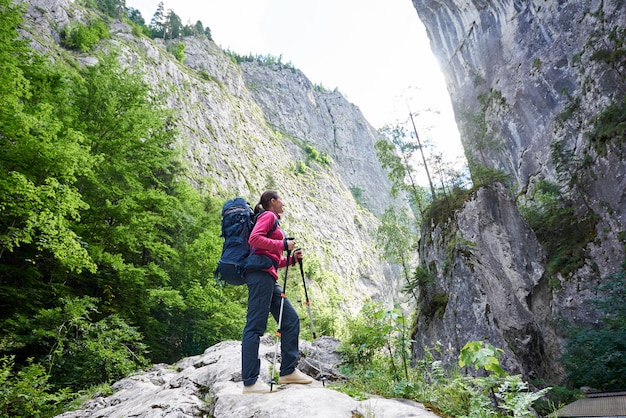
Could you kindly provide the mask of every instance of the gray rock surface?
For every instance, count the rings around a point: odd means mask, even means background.
[[[264,117],[273,127],[292,139],[293,143],[291,147],[294,159],[300,158],[302,145],[312,144],[317,150],[329,156],[333,168],[351,188],[359,188],[362,192],[362,204],[377,214],[381,214],[391,205],[387,191],[392,187],[387,175],[378,162],[374,146],[379,137],[377,132],[363,117],[358,107],[346,100],[339,91],[327,91],[313,85],[302,72],[296,69],[287,69],[277,65],[269,66],[246,62],[241,65],[243,78],[253,98],[261,107]]]
[[[512,175],[511,194],[521,203],[535,192],[538,183],[543,180],[560,185],[562,195],[569,197],[581,211],[588,208],[598,219],[594,237],[579,250],[585,256],[584,265],[570,275],[555,274],[551,277],[541,277],[546,261],[539,257],[538,245],[530,230],[516,227],[522,221],[511,215],[510,203],[500,197],[489,198],[485,192],[467,205],[450,231],[426,231],[421,241],[428,241],[429,235],[438,236],[437,246],[448,244],[443,237],[461,234],[468,244],[457,248],[451,259],[445,248],[429,248],[430,244],[424,244],[424,261],[442,265],[447,259],[454,271],[437,271],[437,288],[450,296],[443,320],[435,317],[421,343],[432,344],[443,336],[457,349],[465,338],[485,339],[502,345],[513,360],[512,368],[533,374],[545,371],[548,376],[562,376],[557,353],[562,350],[562,333],[553,325],[555,320],[592,324],[599,318],[587,302],[603,278],[618,271],[626,256],[623,235],[626,230],[626,156],[623,139],[617,134],[613,141],[607,140],[605,151],[589,140],[596,116],[611,103],[623,105],[626,92],[626,61],[621,43],[626,29],[626,9],[623,2],[600,1],[512,0],[413,0],[414,7],[422,20],[446,81],[466,152],[476,163]],[[559,171],[554,163],[553,145],[561,143],[567,155]],[[461,249],[471,255],[471,261],[462,258]]]
[[[420,404],[411,401],[372,397],[366,400],[358,401],[317,381],[309,385],[287,385],[275,386],[273,392],[268,394],[242,394],[241,369],[241,343],[237,341],[225,341],[207,349],[202,355],[186,358],[171,366],[163,364],[155,366],[146,372],[123,379],[113,385],[114,394],[107,397],[97,397],[85,403],[80,410],[64,413],[57,418],[174,417],[178,418],[195,417],[235,418],[261,417],[273,418],[294,417],[327,417],[432,418],[438,416],[427,410]],[[332,352],[315,353],[317,349],[324,350],[336,348],[337,341],[323,337],[313,343],[301,342],[301,348],[310,353],[311,358],[332,359],[336,362],[338,357]],[[260,351],[262,380],[269,381],[269,369],[274,353],[274,339],[267,335],[262,340]],[[336,365],[326,363],[324,370],[332,370]]]
[[[529,379],[540,377],[559,379],[563,377],[563,371],[559,364],[560,353],[551,321],[552,315],[549,305],[549,293],[545,290],[544,259],[543,251],[533,232],[522,218],[511,198],[502,187],[480,188],[475,195],[445,228],[438,226],[432,230],[422,242],[420,252],[424,265],[430,265],[436,278],[433,285],[422,290],[418,309],[420,313],[415,333],[417,354],[421,355],[423,347],[431,347],[439,341],[445,350],[443,359],[446,364],[456,364],[460,351],[467,341],[485,341],[505,351],[501,363],[510,374],[522,374]]]

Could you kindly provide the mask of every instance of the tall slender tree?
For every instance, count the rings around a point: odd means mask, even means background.
[[[434,186],[430,174],[427,161],[424,152],[424,148],[421,142],[415,123],[412,113],[409,108],[409,114],[412,125],[415,135],[416,142],[421,155],[425,171],[429,184],[431,192],[432,201],[436,200],[436,194]]]
[[[158,3],[157,9],[154,14],[150,22],[149,27],[152,33],[153,38],[163,38],[165,33],[165,11],[163,2],[162,1]]]
[[[417,219],[421,218],[424,212],[427,198],[424,195],[424,189],[417,182],[413,165],[413,156],[418,147],[417,144],[407,140],[408,136],[403,126],[385,126],[379,131],[384,137],[375,143],[376,154],[383,167],[388,171],[388,176],[392,183],[392,195],[397,196],[399,192],[406,192],[412,207],[418,211],[416,215]]]

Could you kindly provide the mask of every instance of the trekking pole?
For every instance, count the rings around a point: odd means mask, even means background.
[[[278,345],[281,335],[282,318],[284,306],[284,302],[286,298],[286,284],[288,272],[288,268],[290,263],[290,258],[291,250],[287,250],[287,260],[284,278],[282,291],[281,296],[281,302],[278,322],[276,334],[276,340],[273,363],[271,374],[270,387],[270,393],[273,389],[273,385],[277,384],[275,378],[277,357]],[[293,240],[293,238],[287,238],[287,240]]]
[[[310,304],[304,273],[303,268],[303,264],[302,259],[298,259],[304,289],[307,308],[310,321],[313,339],[314,341],[316,338],[316,334]],[[318,363],[320,375],[320,379],[323,383],[323,387],[325,387],[325,382],[326,378],[324,376],[323,372],[323,368],[319,360],[319,354],[316,349],[317,364]]]

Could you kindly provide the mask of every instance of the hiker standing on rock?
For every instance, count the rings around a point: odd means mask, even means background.
[[[248,287],[248,304],[246,320],[242,338],[242,374],[244,386],[243,393],[264,393],[272,391],[270,386],[258,380],[260,369],[259,348],[261,336],[266,332],[268,317],[270,312],[278,324],[283,290],[279,287],[277,268],[285,267],[289,261],[292,266],[304,257],[301,250],[296,250],[289,260],[283,255],[284,251],[293,251],[296,240],[286,238],[279,225],[279,221],[284,205],[277,191],[270,190],[264,192],[254,210],[256,217],[255,225],[249,237],[249,243],[255,255],[269,257],[273,264],[268,268],[260,270],[247,270],[246,275],[246,283]],[[293,383],[308,384],[313,381],[310,377],[296,369],[299,352],[298,346],[300,327],[299,316],[288,299],[284,298],[280,329],[281,347],[281,360],[279,384]]]

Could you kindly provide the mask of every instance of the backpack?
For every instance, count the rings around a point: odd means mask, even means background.
[[[269,268],[274,262],[269,257],[258,255],[253,256],[248,240],[256,220],[254,211],[248,202],[242,198],[234,198],[226,202],[222,207],[221,235],[224,239],[221,257],[214,275],[217,281],[221,280],[232,285],[243,285],[245,281],[245,270],[262,269]],[[272,229],[267,233],[268,237],[278,226],[277,220]]]

